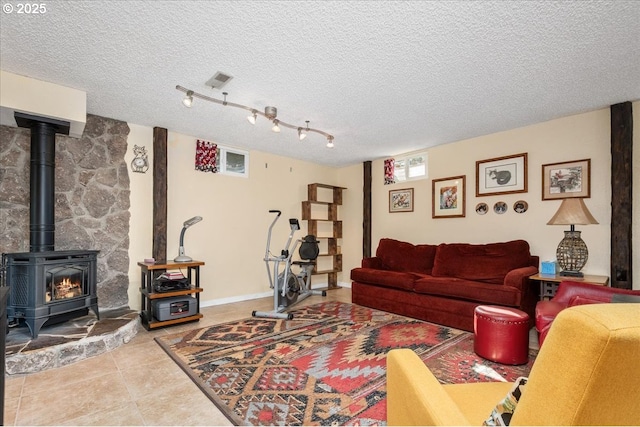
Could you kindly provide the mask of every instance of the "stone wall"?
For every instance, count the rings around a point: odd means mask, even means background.
[[[127,148],[128,124],[124,122],[92,115],[88,115],[85,129],[80,139],[56,134],[55,203],[55,250],[99,250],[97,275],[98,281],[98,302],[101,310],[128,306],[129,233],[130,203],[129,169],[124,159]],[[5,253],[29,251],[30,129],[0,126],[0,252]]]

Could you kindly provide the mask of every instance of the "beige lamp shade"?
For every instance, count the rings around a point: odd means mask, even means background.
[[[564,198],[558,210],[552,218],[548,221],[547,225],[581,225],[598,224],[597,220],[596,220],[585,205],[583,198]]]

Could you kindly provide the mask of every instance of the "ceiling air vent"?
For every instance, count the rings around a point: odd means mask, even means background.
[[[227,74],[218,71],[218,72],[214,73],[216,74],[205,83],[206,85],[215,89],[219,89],[221,88],[230,81],[233,77]]]

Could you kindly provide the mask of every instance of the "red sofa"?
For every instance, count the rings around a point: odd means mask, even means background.
[[[528,277],[538,272],[539,257],[530,255],[528,242],[521,240],[488,244],[444,243],[437,245],[423,244],[417,245],[383,237],[379,243],[375,257],[363,258],[360,268],[351,269],[352,289],[352,303],[473,332],[474,308],[479,305],[499,305],[517,308],[528,313],[533,326],[535,306],[538,300],[534,287],[529,284]]]
[[[640,299],[640,290],[630,290],[567,280],[561,282],[556,293],[552,299],[547,301],[541,301],[536,305],[535,314],[536,329],[538,333],[539,345],[542,346],[544,340],[554,320],[558,313],[566,308],[578,305],[601,303],[611,303],[615,295],[621,295],[634,296]]]

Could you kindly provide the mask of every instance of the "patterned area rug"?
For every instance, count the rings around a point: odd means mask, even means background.
[[[235,425],[386,425],[386,353],[393,348],[410,348],[420,355],[442,383],[511,380],[528,374],[535,355],[531,354],[529,364],[515,367],[495,364],[478,357],[473,351],[473,337],[471,333],[355,305],[338,302],[325,302],[292,311],[294,320],[250,318],[157,338],[157,342]]]

